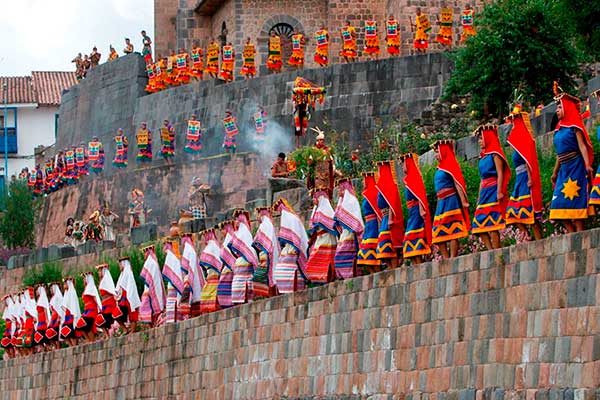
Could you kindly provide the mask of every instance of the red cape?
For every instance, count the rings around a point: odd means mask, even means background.
[[[440,156],[440,160],[438,166],[439,169],[451,175],[458,190],[460,190],[467,200],[467,190],[465,180],[458,162],[455,155],[453,143],[447,142],[449,143],[441,143],[438,145],[438,149]],[[471,230],[471,221],[468,208],[463,204],[462,210],[467,229]]]
[[[480,154],[480,158],[491,154],[499,156],[503,163],[503,180],[501,189],[504,196],[500,204],[503,214],[506,210],[509,198],[508,193],[508,185],[511,175],[511,171],[498,137],[497,127],[492,125],[487,125],[482,128],[481,136],[482,134],[485,147]]]
[[[375,176],[374,173],[368,173],[364,175],[364,189],[362,194],[374,211],[379,222],[382,218],[382,214],[377,204],[377,196],[378,192],[376,186]]]
[[[396,248],[402,247],[404,239],[404,225],[401,200],[397,183],[395,176],[394,166],[392,161],[385,161],[379,164],[379,178],[376,184],[377,189],[389,205],[392,216],[391,214],[389,221],[390,229],[393,245]]]
[[[420,170],[418,166],[417,155],[413,153],[413,157],[406,157],[404,161],[406,172],[404,179],[404,183],[406,187],[417,199],[425,213],[423,217],[424,221],[424,225],[427,242],[430,245],[432,241],[432,230],[431,215],[428,203],[426,190]]]
[[[518,113],[513,116],[512,122],[513,126],[511,131],[506,140],[513,148],[525,161],[531,172],[531,182],[532,180],[531,195],[532,203],[534,212],[540,212],[543,210],[542,187],[535,140],[532,133],[529,121],[529,115],[526,113]]]
[[[583,132],[584,140],[588,153],[588,165],[591,167],[593,163],[594,153],[592,145],[588,134],[580,114],[580,100],[569,95],[563,95],[559,100],[564,112],[564,116],[559,121],[556,127],[556,131],[562,127],[566,127],[577,128]]]

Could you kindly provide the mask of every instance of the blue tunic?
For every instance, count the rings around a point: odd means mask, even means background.
[[[600,205],[600,165],[599,165],[594,178],[592,186],[592,191],[591,189],[589,204],[592,205]],[[600,126],[598,126],[596,133],[598,139],[600,142]]]
[[[383,259],[396,258],[396,253],[393,247],[389,225],[389,218],[390,208],[384,197],[378,192],[377,198],[378,208],[382,211],[383,215],[380,226],[378,238],[377,251],[377,259]]]
[[[425,254],[430,254],[431,252],[427,239],[425,229],[425,223],[420,211],[418,200],[408,189],[405,189],[406,200],[408,207],[408,216],[403,245],[403,254],[405,258],[413,257]]]
[[[516,171],[515,185],[509,200],[506,212],[506,224],[523,224],[530,225],[535,222],[533,207],[530,188],[528,184],[529,180],[529,176],[527,170],[527,164],[517,151],[514,151],[512,157],[513,164]]]
[[[563,219],[584,219],[588,217],[588,180],[585,168],[585,164],[578,145],[575,129],[563,127],[556,131],[553,138],[555,149],[558,156],[570,153],[577,153],[577,155],[560,164],[552,199],[550,207],[550,219],[556,220]]]
[[[494,161],[494,155],[489,154],[479,159],[479,172],[482,180],[480,186],[479,199],[473,220],[472,234],[501,230],[505,227],[503,211],[497,197],[497,172]]]
[[[365,227],[359,249],[357,259],[357,263],[360,265],[380,265],[380,261],[378,260],[376,255],[379,231],[377,216],[369,201],[365,198],[362,203],[362,209],[365,220]]]
[[[432,242],[439,243],[461,238],[466,237],[468,233],[467,225],[462,210],[460,199],[456,191],[455,183],[453,177],[448,173],[438,169],[434,175],[434,187],[438,198],[435,215],[433,223]]]

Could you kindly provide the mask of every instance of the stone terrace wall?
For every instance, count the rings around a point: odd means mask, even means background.
[[[240,153],[232,157],[223,155],[171,166],[159,165],[147,168],[127,170],[108,178],[92,177],[85,178],[77,185],[60,190],[46,197],[40,217],[41,223],[37,224],[37,247],[63,242],[66,219],[73,215],[77,219],[85,219],[107,201],[115,213],[121,217],[115,224],[116,233],[126,233],[129,227],[127,210],[129,202],[128,195],[134,187],[144,191],[146,203],[152,210],[148,217],[148,221],[155,221],[163,234],[168,229],[171,221],[178,219],[179,209],[188,207],[188,190],[193,177],[198,176],[212,187],[207,199],[208,211],[212,215],[233,207],[244,207],[247,200],[266,199],[267,178],[263,175],[268,169],[268,165],[255,154]]]
[[[328,89],[324,105],[318,105],[309,124],[323,127],[324,121],[339,132],[346,131],[350,133],[350,139],[354,144],[368,140],[376,127],[376,122],[400,116],[416,117],[442,93],[442,86],[449,76],[452,63],[442,54],[425,55],[343,65],[266,76],[247,81],[238,81],[225,85],[213,80],[178,87],[140,98],[134,117],[134,125],[146,120],[155,131],[166,117],[173,123],[177,132],[183,132],[191,114],[196,113],[207,130],[203,137],[204,152],[209,155],[220,153],[224,132],[221,123],[225,110],[230,109],[237,116],[241,133],[238,138],[238,148],[242,151],[253,149],[254,126],[251,118],[258,105],[263,106],[268,116],[267,143],[272,147],[269,154],[287,150],[294,139],[291,94],[294,79],[298,74]],[[314,140],[314,135],[309,135],[303,142],[308,143]],[[158,132],[154,132],[154,141],[158,142]]]
[[[305,398],[378,398],[464,400],[547,400],[593,399],[599,395],[600,374],[600,229],[469,255],[452,260],[383,272],[237,307],[141,333],[0,363],[0,390],[5,398],[20,399],[107,397],[123,399],[178,398],[235,399]]]
[[[260,150],[270,158],[279,152],[289,150],[294,139],[291,97],[291,88],[298,73],[292,72],[267,76],[248,81],[237,81],[226,85],[213,79],[174,88],[150,95],[143,93],[146,81],[143,61],[139,55],[133,54],[99,66],[91,71],[87,78],[64,95],[60,111],[59,131],[56,149],[61,149],[84,140],[89,141],[93,135],[99,136],[105,147],[107,160],[104,176],[117,172],[111,163],[115,153],[114,136],[118,128],[123,128],[130,142],[130,163],[128,170],[136,169],[135,131],[142,121],[147,121],[154,134],[153,140],[155,154],[160,150],[159,129],[165,117],[173,123],[177,134],[177,150],[176,163],[186,163],[190,158],[183,150],[187,120],[195,112],[206,130],[203,136],[204,156],[221,154],[224,132],[222,121],[225,110],[230,109],[237,116],[241,133],[238,137],[238,151]],[[324,105],[319,105],[310,122],[310,126],[323,126],[324,121],[339,132],[347,130],[353,143],[364,142],[375,129],[377,121],[401,116],[416,117],[442,93],[442,86],[449,76],[452,63],[442,54],[429,54],[336,66],[326,68],[302,70],[300,75],[328,88],[328,92]],[[258,105],[263,106],[268,115],[267,133],[270,137],[265,148],[256,149],[253,141],[255,128],[252,117]],[[157,155],[154,165],[163,163]],[[312,142],[314,136],[310,135],[304,142]]]

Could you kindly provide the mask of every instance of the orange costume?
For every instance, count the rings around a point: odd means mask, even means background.
[[[364,53],[371,55],[378,55],[380,50],[379,41],[377,30],[377,24],[375,20],[366,20],[365,23],[365,46]]]
[[[203,61],[203,50],[199,47],[194,47],[191,52],[191,61],[192,63],[190,71],[190,75],[197,79],[202,79],[203,77],[204,64]]]
[[[463,42],[470,36],[474,36],[476,33],[474,26],[474,10],[470,9],[466,9],[462,11],[461,18],[461,22],[463,29],[461,40]]]
[[[243,64],[241,74],[247,77],[249,76],[252,77],[256,75],[255,59],[256,51],[255,45],[252,43],[247,43],[244,45],[243,56]]]
[[[222,57],[221,70],[218,77],[227,82],[233,81],[234,79],[233,70],[234,72],[235,54],[234,50],[232,45],[223,46],[222,53]]]
[[[347,25],[342,28],[341,35],[343,43],[343,48],[340,54],[340,56],[348,58],[357,58],[357,46],[355,29],[352,25]]]
[[[445,45],[452,46],[452,41],[453,9],[449,7],[447,8],[442,8],[441,12],[440,27],[438,34],[436,39],[439,44]]]
[[[175,85],[177,84],[176,77],[175,64],[176,62],[174,54],[166,58],[166,71],[162,72],[165,73],[164,80],[166,86],[170,86]]]
[[[321,29],[315,33],[316,45],[315,53],[314,57],[314,61],[321,66],[328,66],[329,41],[329,35],[327,30]]]
[[[185,84],[189,83],[190,79],[189,62],[189,57],[188,53],[184,51],[180,53],[175,56],[175,68],[176,74],[175,81],[179,84]]]
[[[395,56],[400,54],[400,37],[399,30],[398,21],[394,19],[388,19],[386,22],[386,37],[387,51],[389,55]]]
[[[205,72],[214,76],[219,72],[219,45],[214,41],[208,44],[207,51],[207,59]]]
[[[414,49],[428,49],[428,43],[429,33],[432,28],[428,16],[422,13],[415,17],[415,26]]]
[[[292,53],[288,61],[289,64],[299,67],[303,67],[304,63],[304,35],[300,34],[294,34],[292,37]]]
[[[281,45],[281,41],[279,36],[276,35],[269,38],[269,53],[268,58],[266,64],[268,69],[278,72],[281,70],[282,66]]]

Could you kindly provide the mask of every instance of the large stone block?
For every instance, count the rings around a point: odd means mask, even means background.
[[[296,188],[290,189],[277,192],[273,194],[273,203],[277,202],[277,200],[282,199],[287,200],[294,210],[299,213],[312,207],[312,202],[308,190],[304,187],[298,187]]]
[[[152,223],[147,224],[132,228],[131,233],[131,241],[133,245],[139,245],[147,242],[156,240],[158,236],[157,235],[157,228],[156,224]]]

